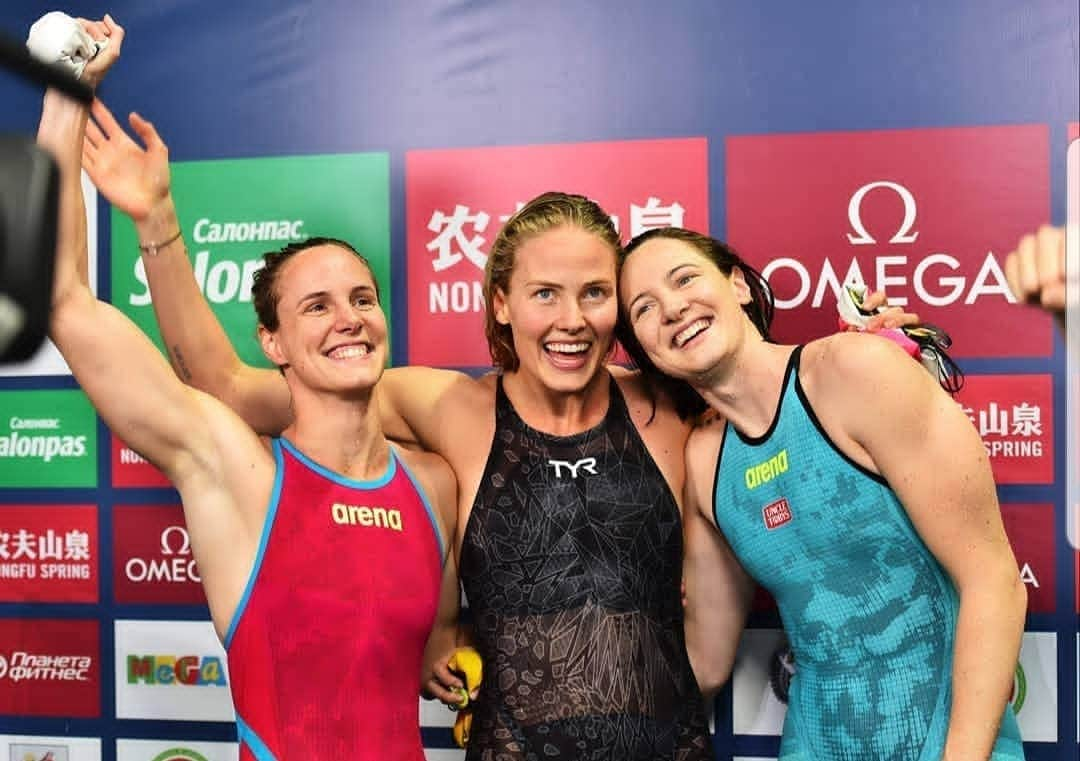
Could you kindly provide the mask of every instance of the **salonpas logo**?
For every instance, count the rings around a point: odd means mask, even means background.
[[[0,487],[79,486],[96,486],[96,416],[85,396],[80,391],[0,391]]]
[[[182,747],[175,747],[167,750],[154,757],[151,761],[209,761],[206,757],[196,751]]]
[[[253,275],[262,265],[262,255],[295,241],[321,235],[347,240],[370,261],[381,288],[384,312],[390,316],[389,200],[388,196],[389,166],[387,153],[334,155],[176,163],[171,166],[172,188],[180,215],[181,227],[199,286],[245,363],[268,366],[255,337],[256,322],[251,297]],[[163,349],[152,309],[151,295],[131,220],[114,209],[112,213],[112,296],[114,304],[131,318]]]

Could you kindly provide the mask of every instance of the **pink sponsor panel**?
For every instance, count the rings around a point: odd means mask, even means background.
[[[415,364],[458,367],[491,365],[483,330],[482,278],[488,250],[505,220],[530,199],[546,191],[557,190],[589,196],[613,216],[624,240],[653,227],[679,226],[708,231],[707,143],[704,138],[413,151],[406,156],[406,218],[408,266],[408,360]]]
[[[99,597],[98,565],[99,555],[97,508],[91,505],[7,505],[0,507],[0,602],[62,602],[95,603]]]
[[[836,294],[840,284],[853,278],[887,291],[893,302],[918,312],[925,320],[942,326],[955,338],[954,354],[961,357],[1049,356],[1053,350],[1051,318],[1037,310],[1013,309],[1002,268],[1004,258],[1022,235],[1050,218],[1048,127],[1044,125],[1007,126],[744,136],[727,139],[727,224],[729,241],[770,279],[777,299],[777,338],[801,342],[836,330]]]

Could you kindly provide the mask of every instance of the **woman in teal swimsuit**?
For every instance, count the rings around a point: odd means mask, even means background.
[[[699,676],[709,673],[708,632],[711,619],[731,617],[731,610],[709,610],[709,569],[734,557],[775,596],[797,663],[780,753],[781,759],[824,761],[1023,758],[1023,748],[1008,700],[1024,625],[1026,594],[1003,527],[987,455],[977,434],[959,406],[895,345],[858,334],[839,334],[796,347],[768,341],[772,302],[761,277],[724,244],[688,231],[665,228],[638,237],[625,249],[619,283],[625,346],[643,371],[680,397],[689,413],[710,408],[718,414],[698,427],[688,440],[685,514],[719,529],[709,551],[687,558],[688,640]]]

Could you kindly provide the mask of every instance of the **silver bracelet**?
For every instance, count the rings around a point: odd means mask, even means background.
[[[153,257],[157,255],[161,249],[171,244],[180,238],[181,232],[179,229],[173,236],[162,242],[158,243],[138,244],[138,247],[142,253]]]

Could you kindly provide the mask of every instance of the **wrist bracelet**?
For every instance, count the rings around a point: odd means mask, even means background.
[[[151,256],[156,256],[161,249],[171,244],[180,238],[181,234],[181,230],[178,229],[176,233],[165,241],[158,243],[138,244],[138,247],[142,253]]]

